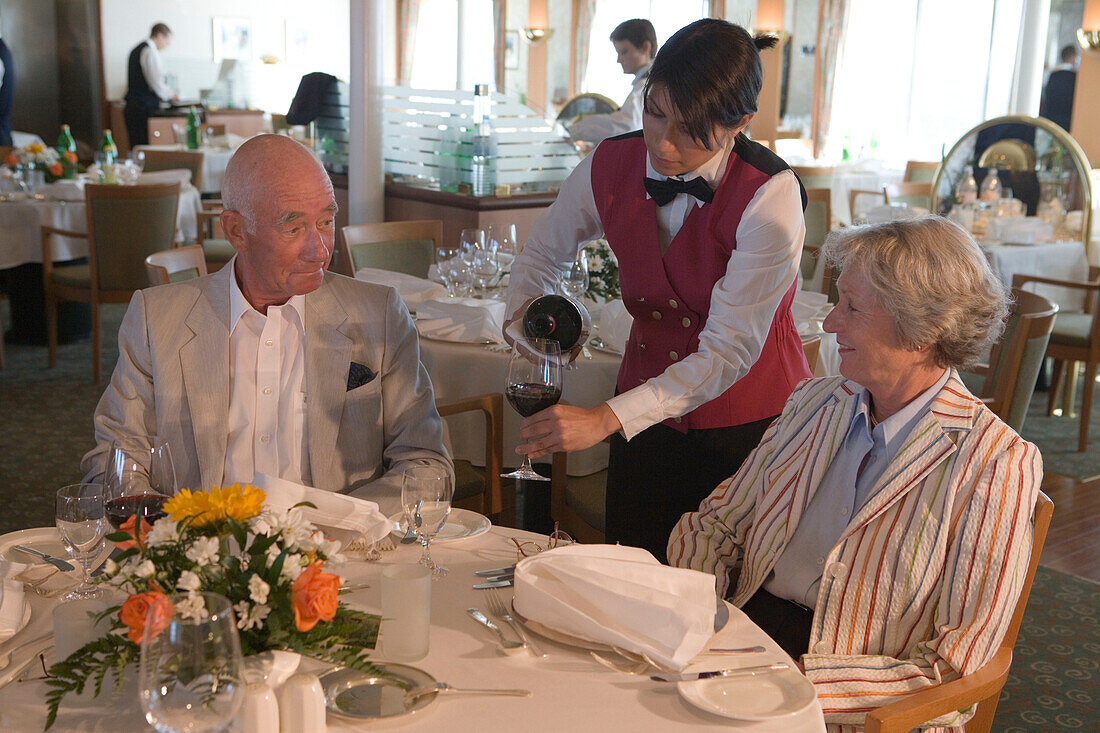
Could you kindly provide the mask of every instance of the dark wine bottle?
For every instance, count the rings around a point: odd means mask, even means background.
[[[563,354],[585,343],[591,330],[591,318],[589,312],[582,303],[564,295],[552,294],[537,298],[528,307],[523,318],[523,333],[529,338],[542,338],[557,341]]]

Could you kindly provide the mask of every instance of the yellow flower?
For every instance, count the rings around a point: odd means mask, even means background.
[[[215,486],[209,492],[183,489],[165,503],[164,509],[171,518],[178,522],[189,520],[193,526],[202,527],[228,518],[242,521],[252,518],[260,512],[265,496],[263,491],[250,485],[234,484],[223,489]]]
[[[44,152],[44,145],[37,143],[32,143],[27,145],[25,149],[28,152],[34,154],[39,154]]]

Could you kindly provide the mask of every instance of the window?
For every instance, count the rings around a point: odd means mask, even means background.
[[[659,47],[670,36],[685,25],[708,15],[710,0],[598,0],[593,20],[587,66],[584,77],[583,91],[600,93],[621,104],[629,93],[634,76],[623,74],[621,67],[616,63],[616,53],[609,39],[610,34],[619,23],[632,18],[648,18],[654,25]]]
[[[493,0],[464,0],[465,21],[460,27],[457,0],[420,0],[413,52],[414,56],[409,84],[414,88],[443,90],[459,88],[472,92],[474,84],[487,83],[495,89],[493,59],[494,47]],[[463,41],[464,78],[459,81],[457,65],[459,34],[465,30]]]

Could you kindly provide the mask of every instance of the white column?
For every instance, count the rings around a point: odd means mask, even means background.
[[[381,118],[381,91],[383,76],[383,61],[385,0],[350,0],[350,99],[349,188],[349,225],[384,221],[384,177],[381,156],[382,123]]]
[[[467,25],[468,21],[466,0],[457,0],[457,23],[456,90],[472,89],[472,85],[467,78],[465,59],[465,44]]]
[[[1042,90],[1044,58],[1050,9],[1050,0],[1024,0],[1022,11],[1020,36],[1016,62],[1015,87],[1010,113],[1034,116],[1038,114]]]

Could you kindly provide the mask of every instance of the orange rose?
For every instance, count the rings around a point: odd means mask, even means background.
[[[63,155],[65,161],[69,163],[77,163],[78,159],[77,154],[71,151],[66,151]]]
[[[19,160],[17,156],[13,153],[9,153],[6,159],[6,164],[10,166],[16,166],[19,164]]]
[[[332,621],[337,610],[340,579],[338,575],[320,572],[324,564],[317,560],[301,573],[292,586],[292,605],[297,630],[304,632],[309,631],[320,621]]]
[[[60,162],[56,162],[47,168],[51,174],[56,177],[60,177],[63,173],[63,169]]]
[[[131,539],[115,543],[120,550],[126,550],[136,546],[145,546],[147,536],[151,528],[151,524],[144,517],[140,517],[140,532],[135,542],[134,528],[135,526],[135,520],[140,516],[136,514],[130,516],[119,528],[119,532],[125,532],[129,534]]]
[[[145,626],[148,618],[152,618],[151,632],[154,637],[167,628],[174,612],[174,607],[170,600],[161,592],[152,591],[132,595],[123,603],[119,611],[120,621],[129,627],[128,638],[137,645],[141,643]]]

